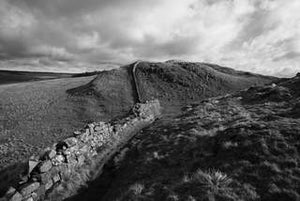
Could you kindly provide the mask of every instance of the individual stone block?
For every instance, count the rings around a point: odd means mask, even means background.
[[[55,166],[59,165],[64,162],[65,162],[65,157],[62,155],[55,155],[57,156],[52,159],[52,164]]]
[[[71,155],[71,151],[68,149],[63,151],[63,155],[67,156],[70,155]]]
[[[92,124],[88,124],[87,126],[89,130],[89,132],[92,136],[94,133],[94,129],[95,125],[91,123]]]
[[[45,189],[46,191],[50,189],[53,185],[53,180],[50,179],[45,185]]]
[[[69,151],[70,153],[74,153],[78,151],[80,143],[79,143],[74,146],[67,149],[66,151]],[[63,153],[64,153],[64,152],[63,151]]]
[[[54,175],[52,179],[53,179],[53,183],[58,183],[56,182],[60,181],[60,176],[61,175],[58,174]]]
[[[46,160],[47,159],[51,159],[55,157],[56,155],[56,151],[52,149],[48,151],[47,151],[45,155]]]
[[[90,137],[90,133],[89,129],[86,129],[86,132],[83,134],[79,136],[79,138],[82,142],[87,143],[85,142],[89,141]]]
[[[51,174],[48,172],[45,173],[37,175],[38,179],[42,184],[46,184],[50,179],[51,181]]]
[[[17,190],[13,187],[10,187],[7,191],[5,195],[5,197],[11,197],[16,191]]]
[[[12,197],[9,198],[9,201],[22,201],[23,197],[19,192],[15,192],[14,196],[13,194]]]
[[[100,126],[95,126],[94,130],[97,132],[102,130],[102,127]]]
[[[77,158],[77,161],[78,165],[83,165],[85,160],[85,157],[83,155],[79,155]]]
[[[32,200],[37,200],[38,198],[38,194],[34,192],[31,194],[31,197],[34,199]]]
[[[86,145],[85,145],[81,147],[80,146],[79,150],[81,153],[85,153],[89,151],[89,147]]]
[[[42,173],[47,172],[52,168],[52,164],[51,160],[46,160],[48,161],[44,161],[40,164],[39,169],[39,171]]]
[[[77,161],[75,155],[72,155],[70,154],[65,156],[66,160],[67,163],[71,164],[72,163],[76,163]]]
[[[33,195],[35,192],[38,199],[35,199],[35,197],[33,196],[36,201],[37,200],[44,200],[45,194],[46,194],[45,185],[41,185],[32,195]]]
[[[18,183],[21,184],[23,184],[27,182],[28,180],[28,174],[26,175],[20,175],[20,179]]]
[[[33,159],[29,159],[28,164],[28,174],[30,174],[35,167],[39,164],[39,161]]]
[[[31,197],[28,198],[23,201],[33,201],[35,200]]]
[[[71,147],[76,145],[78,141],[77,138],[73,137],[71,137],[64,140],[65,144],[66,142],[67,147]]]
[[[20,193],[24,196],[26,196],[33,192],[39,188],[40,184],[39,182],[35,182],[27,184],[20,190]]]
[[[80,135],[83,134],[79,131],[74,131],[73,133],[75,137]]]

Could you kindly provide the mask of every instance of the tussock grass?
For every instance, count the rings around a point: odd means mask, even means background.
[[[210,189],[213,191],[218,191],[219,189],[226,188],[231,184],[232,180],[228,175],[218,170],[212,169],[211,169],[207,171],[203,171],[200,169],[199,169],[194,173],[193,173],[188,182],[193,182],[198,183],[202,186]]]

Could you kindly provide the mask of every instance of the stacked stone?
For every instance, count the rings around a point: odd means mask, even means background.
[[[28,163],[28,175],[25,175],[17,188],[10,188],[5,197],[9,200],[14,201],[20,201],[24,200],[28,201],[42,199],[42,197],[58,183],[60,182],[65,170],[69,170],[78,166],[83,165],[86,158],[90,158],[97,154],[97,148],[103,146],[110,136],[113,129],[111,125],[103,122],[88,124],[84,130],[74,132],[74,136],[66,139],[54,145],[50,148],[48,148],[39,156],[35,156],[31,157]]]
[[[86,160],[92,159],[95,155],[99,154],[99,148],[103,147],[109,150],[116,145],[121,141],[111,141],[117,137],[125,142],[129,136],[123,134],[131,130],[140,123],[151,122],[155,119],[156,111],[149,110],[141,104],[139,104],[142,110],[135,109],[135,116],[127,117],[125,122],[112,125],[109,123],[101,122],[88,124],[83,130],[73,132],[75,135],[55,144],[50,148],[45,149],[39,156],[32,156],[28,162],[28,168],[27,175],[23,176],[18,186],[14,188],[12,187],[8,190],[4,198],[0,199],[2,201],[2,199],[6,201],[30,201],[43,200],[47,194],[50,192],[63,181],[64,175],[78,167],[84,166]],[[153,108],[153,104],[160,104],[157,102],[151,102],[147,103],[149,107]]]

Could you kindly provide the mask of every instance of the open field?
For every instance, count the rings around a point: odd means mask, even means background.
[[[72,97],[67,94],[66,90],[85,84],[94,79],[94,77],[68,78],[44,81],[30,82],[16,84],[0,85],[0,122],[0,167],[1,169],[10,165],[17,161],[22,161],[37,151],[50,145],[57,141],[66,137],[71,134],[77,128],[81,128],[86,122],[94,120],[107,120],[113,115],[103,109],[94,98],[87,97]]]

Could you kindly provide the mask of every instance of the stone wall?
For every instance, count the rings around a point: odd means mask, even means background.
[[[5,196],[0,201],[25,201],[48,200],[61,200],[73,194],[87,182],[100,174],[103,166],[119,149],[141,129],[150,124],[160,115],[160,106],[159,101],[155,100],[141,104],[137,104],[133,109],[131,115],[121,120],[116,120],[108,123],[102,122],[89,123],[85,128],[79,131],[75,131],[73,136],[55,144],[51,147],[46,149],[38,155],[31,157],[28,162],[28,167],[27,174],[23,176],[17,186],[10,187]]]

